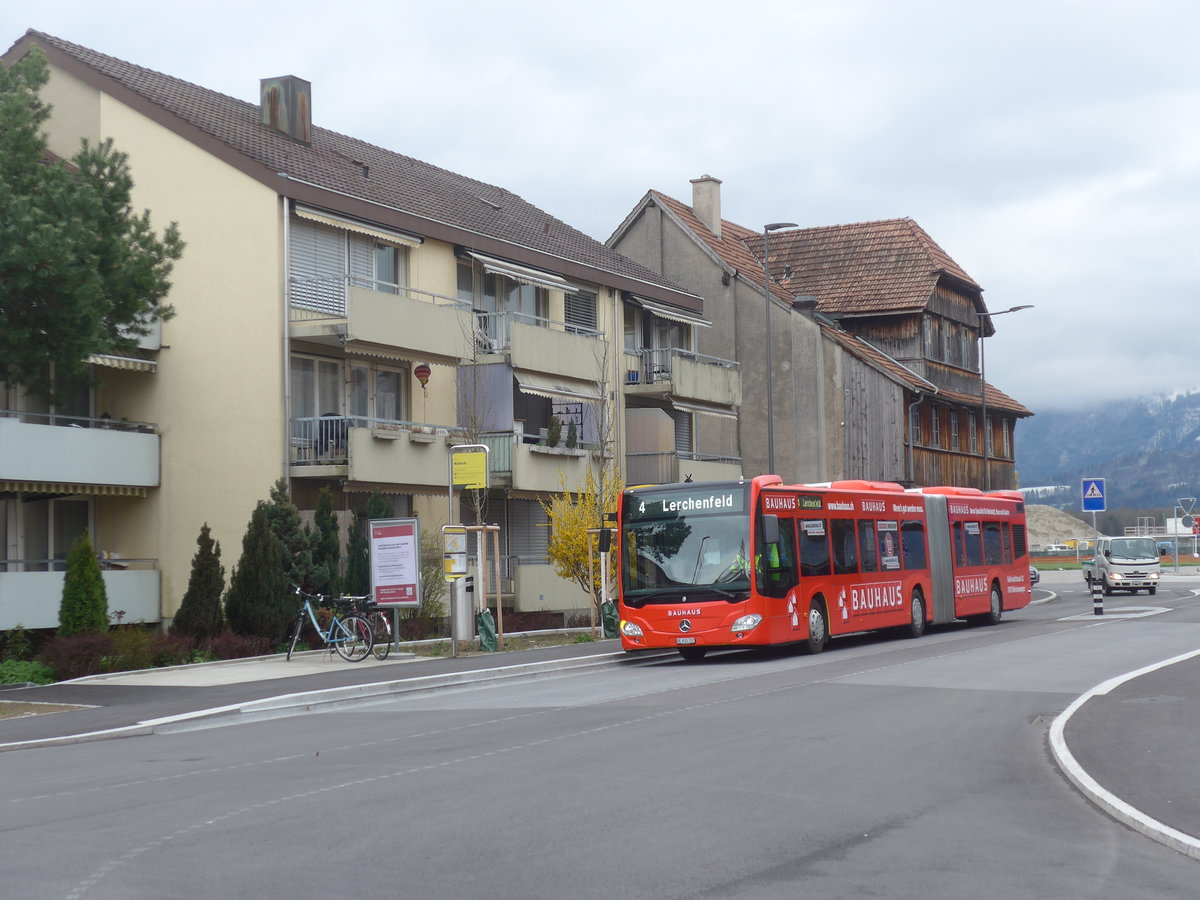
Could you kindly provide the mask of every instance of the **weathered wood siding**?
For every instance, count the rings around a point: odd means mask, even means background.
[[[903,481],[906,477],[906,399],[904,389],[892,379],[846,354],[841,354],[843,361],[841,368],[842,405],[839,421],[829,425],[839,427],[842,433],[843,471],[839,474],[842,478],[893,481]]]

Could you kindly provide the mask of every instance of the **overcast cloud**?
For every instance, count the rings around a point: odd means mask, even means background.
[[[260,77],[294,74],[312,81],[315,123],[505,188],[603,241],[650,187],[689,201],[689,180],[707,172],[723,180],[723,216],[751,228],[782,220],[813,226],[912,216],[983,288],[991,311],[1032,303],[1036,308],[995,319],[997,333],[985,348],[988,380],[1037,412],[1097,400],[1200,387],[1197,248],[1200,235],[1200,4],[1186,0],[1009,0],[1002,2],[851,0],[612,2],[585,7],[561,2],[445,3],[364,0],[354,3],[199,3],[176,7],[158,2],[60,0],[52,5],[4,4],[0,44],[8,46],[30,27],[255,103]]]

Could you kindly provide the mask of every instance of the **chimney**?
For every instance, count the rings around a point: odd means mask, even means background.
[[[690,180],[693,187],[693,212],[709,229],[717,238],[721,238],[721,231],[720,180],[706,174],[697,179]]]
[[[261,123],[306,145],[311,142],[311,83],[294,76],[273,77],[260,80]]]

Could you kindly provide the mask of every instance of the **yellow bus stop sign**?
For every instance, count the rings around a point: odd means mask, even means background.
[[[487,489],[487,453],[481,450],[454,453],[452,459],[452,482],[455,487],[470,489]]]

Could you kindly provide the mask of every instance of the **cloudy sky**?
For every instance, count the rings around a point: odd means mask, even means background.
[[[290,73],[311,80],[316,123],[510,190],[602,241],[650,187],[689,200],[691,179],[707,172],[723,180],[723,216],[750,228],[782,220],[813,226],[912,217],[982,285],[992,312],[1027,303],[1035,308],[996,318],[997,335],[985,347],[988,380],[1036,411],[1200,386],[1200,5],[1191,0],[740,0],[613,0],[600,4],[514,0],[502,3],[359,0],[355,3],[144,2],[62,0],[48,4],[2,4],[0,41],[5,47],[31,28],[257,103],[259,78]]]

